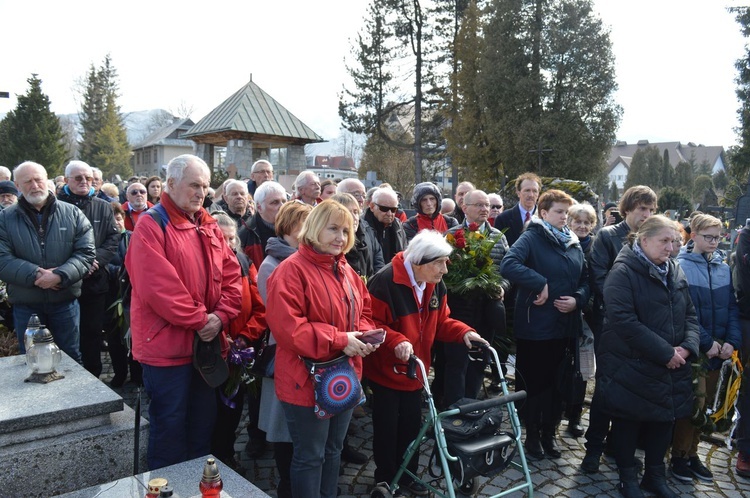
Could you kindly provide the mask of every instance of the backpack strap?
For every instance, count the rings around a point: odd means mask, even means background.
[[[159,203],[147,210],[145,214],[147,214],[153,218],[165,233],[166,229],[166,226],[169,221],[169,216],[164,207]]]

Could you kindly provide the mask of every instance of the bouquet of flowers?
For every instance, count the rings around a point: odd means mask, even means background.
[[[479,224],[471,223],[466,230],[460,229],[453,234],[446,234],[446,240],[454,249],[449,258],[448,274],[443,278],[448,290],[456,294],[465,295],[479,292],[494,296],[499,295],[501,287],[502,278],[490,255],[493,248],[500,239],[502,234],[488,236],[479,231]]]
[[[229,377],[224,389],[220,394],[223,403],[231,408],[235,408],[236,404],[234,400],[242,384],[248,385],[253,382],[255,377],[250,374],[255,358],[255,351],[253,347],[243,348],[238,339],[230,342],[230,350],[227,361],[229,369]]]

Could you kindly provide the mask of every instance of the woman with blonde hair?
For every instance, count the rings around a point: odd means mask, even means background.
[[[330,199],[319,203],[306,219],[298,236],[299,250],[279,264],[267,281],[268,324],[277,341],[275,369],[285,374],[275,377],[276,394],[282,405],[293,446],[291,473],[292,494],[297,497],[310,496],[336,498],[341,451],[353,408],[344,409],[329,418],[319,417],[315,410],[316,402],[310,370],[303,359],[319,362],[326,362],[346,355],[357,376],[361,380],[362,358],[375,351],[378,347],[358,340],[362,333],[375,328],[371,318],[370,296],[363,282],[346,261],[345,254],[354,244],[353,218],[346,207]]]

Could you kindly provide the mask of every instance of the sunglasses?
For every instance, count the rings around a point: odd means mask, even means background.
[[[129,191],[129,194],[134,195],[144,195],[148,192],[145,190],[138,189],[134,189]]]
[[[496,205],[494,204],[490,206],[493,209],[502,209],[503,207],[503,205]]]
[[[386,212],[396,213],[398,209],[398,207],[392,207],[384,206],[377,204],[376,204],[380,211],[385,213]]]
[[[89,182],[93,182],[93,177],[91,176],[79,175],[72,178],[74,180],[77,182],[81,182],[85,181]]]

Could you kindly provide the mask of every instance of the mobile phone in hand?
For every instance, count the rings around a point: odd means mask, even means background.
[[[375,345],[383,343],[386,335],[385,330],[381,328],[376,329],[364,332],[359,338],[359,340],[365,343]]]

